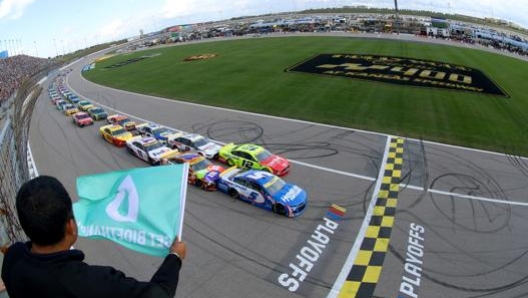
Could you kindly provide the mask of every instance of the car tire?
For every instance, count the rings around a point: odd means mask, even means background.
[[[134,151],[130,148],[131,147],[126,146],[127,150],[130,154],[135,155]]]
[[[276,203],[277,204],[274,204],[272,208],[273,212],[280,215],[286,215],[286,207],[285,209],[284,205]]]
[[[234,199],[239,199],[239,193],[234,189],[230,189],[228,192],[229,196]]]
[[[231,167],[235,165],[232,159],[228,159],[227,162],[227,164]]]
[[[159,163],[153,160],[153,159],[149,157],[148,160],[149,164],[153,166],[155,166],[159,164]]]
[[[199,188],[202,188],[203,187],[203,183],[200,179],[196,178],[194,185]]]

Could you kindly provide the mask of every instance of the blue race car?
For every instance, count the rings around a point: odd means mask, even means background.
[[[260,207],[288,217],[296,217],[303,213],[307,204],[307,195],[305,191],[298,186],[284,182],[282,179],[268,172],[253,170],[245,170],[232,167],[221,174],[218,182],[217,189],[233,197]]]
[[[136,129],[141,135],[149,137],[152,137],[160,141],[167,143],[169,139],[173,139],[177,136],[181,135],[181,132],[180,134],[166,128],[157,124],[151,123],[141,123],[143,124],[136,125]]]

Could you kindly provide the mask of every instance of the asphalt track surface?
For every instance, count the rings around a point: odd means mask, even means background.
[[[256,142],[294,161],[291,173],[284,179],[305,188],[309,195],[309,206],[301,217],[294,219],[284,218],[221,194],[206,192],[190,187],[182,239],[188,243],[188,255],[180,276],[177,297],[325,297],[337,294],[331,288],[349,272],[342,267],[355,258],[350,249],[365,236],[360,230],[371,202],[385,152],[388,136],[380,134],[208,107],[125,92],[96,85],[80,77],[80,68],[90,61],[84,60],[72,66],[73,71],[66,81],[75,93],[101,104],[137,117],[185,131],[200,133],[220,142]],[[413,279],[415,297],[528,297],[528,239],[528,161],[522,158],[414,140],[406,140],[400,192],[389,247],[374,297],[413,297],[399,292],[405,277]],[[91,127],[77,128],[51,104],[44,92],[36,106],[31,124],[30,139],[35,162],[40,173],[59,177],[71,194],[75,194],[75,178],[81,175],[148,165],[104,141],[97,135],[100,122]],[[133,252],[107,241],[79,239],[76,247],[86,252],[88,263],[113,266],[138,279],[148,280],[162,260]],[[282,274],[294,275],[291,264],[300,266],[298,256],[320,232],[329,237],[317,257],[302,269],[306,276],[294,293],[278,282]],[[422,254],[414,277],[406,269],[411,224],[424,226]],[[325,218],[332,203],[347,209],[343,218],[330,224]]]

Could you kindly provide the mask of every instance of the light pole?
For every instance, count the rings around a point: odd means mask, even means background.
[[[399,36],[399,18],[398,5],[397,0],[394,0],[396,16],[396,20],[394,24],[395,24],[396,30],[396,32]]]

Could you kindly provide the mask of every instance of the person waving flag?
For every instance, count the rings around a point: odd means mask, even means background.
[[[166,256],[174,237],[181,239],[185,206],[188,170],[188,163],[175,165],[132,169],[93,175],[82,176],[77,179],[77,190],[79,201],[73,205],[74,216],[78,226],[78,235],[83,237],[108,239],[130,249],[138,252],[160,257]]]

